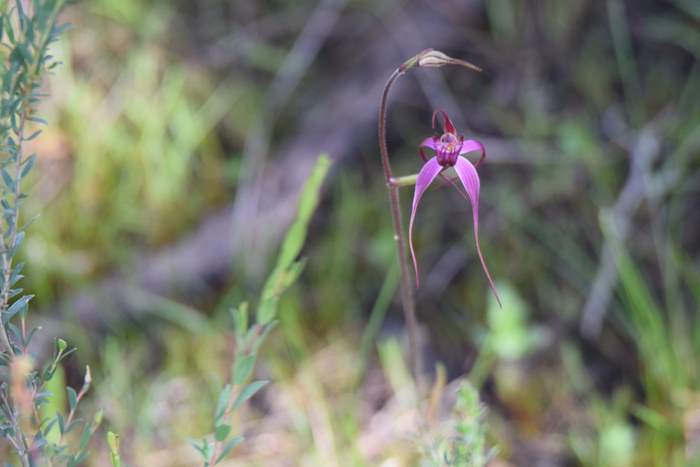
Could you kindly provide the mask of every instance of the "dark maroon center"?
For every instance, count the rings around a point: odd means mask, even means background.
[[[461,148],[461,140],[455,135],[451,133],[444,133],[436,143],[436,156],[439,164],[444,167],[451,167],[455,165],[458,156]]]

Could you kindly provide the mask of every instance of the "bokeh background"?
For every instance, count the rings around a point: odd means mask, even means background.
[[[492,465],[691,465],[700,451],[700,209],[700,3],[693,0],[457,0],[431,1],[303,0],[93,0],[71,4],[63,18],[75,26],[53,49],[63,63],[48,79],[49,96],[40,112],[51,123],[34,145],[40,158],[26,215],[35,216],[24,250],[26,288],[36,295],[33,312],[46,341],[59,334],[79,348],[63,375],[76,388],[88,363],[95,381],[87,405],[105,410],[105,426],[121,435],[124,461],[133,466],[195,465],[198,457],[186,440],[208,433],[215,399],[230,370],[233,331],[227,309],[247,299],[254,305],[293,215],[299,191],[320,152],[334,160],[304,249],[305,269],[297,284],[281,299],[279,324],[265,346],[255,373],[272,381],[237,418],[236,428],[248,436],[227,465],[318,466],[419,465],[454,400],[454,386],[466,378],[481,394],[488,445],[498,449]],[[440,410],[426,419],[415,414],[416,396],[408,369],[405,329],[398,297],[398,276],[389,209],[377,146],[377,108],[382,85],[400,62],[429,46],[482,66],[482,74],[451,68],[416,70],[401,79],[392,92],[388,126],[390,151],[398,174],[414,173],[421,167],[416,145],[433,132],[429,120],[434,108],[446,109],[464,135],[484,141],[489,155],[482,169],[481,245],[504,302],[500,310],[491,298],[474,249],[469,208],[453,190],[434,189],[424,197],[414,233],[423,276],[417,299],[423,374]],[[102,436],[94,442],[93,466],[108,462]],[[401,192],[405,221],[412,190]]]

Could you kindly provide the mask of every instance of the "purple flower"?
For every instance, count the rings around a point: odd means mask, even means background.
[[[416,285],[419,286],[419,276],[417,263],[412,240],[412,229],[418,205],[423,194],[438,175],[454,187],[470,201],[473,215],[473,229],[478,256],[490,287],[497,301],[501,304],[498,294],[481,252],[478,234],[478,209],[480,182],[476,168],[481,164],[485,157],[485,148],[478,140],[464,140],[463,136],[457,134],[456,129],[446,113],[438,110],[434,112],[432,121],[434,129],[437,115],[443,116],[443,134],[425,139],[421,144],[419,151],[425,162],[417,177],[409,225],[409,245],[416,275]],[[463,187],[464,192],[450,179],[444,176],[441,172],[453,166]],[[474,165],[462,155],[477,151],[481,152],[478,162]],[[424,148],[432,149],[435,153],[434,157],[428,159],[424,152]]]

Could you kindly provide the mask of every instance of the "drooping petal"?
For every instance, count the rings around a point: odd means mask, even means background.
[[[438,163],[437,158],[433,157],[422,167],[418,175],[415,186],[412,208],[409,224],[409,245],[416,276],[416,286],[419,287],[419,276],[417,262],[413,245],[412,234],[413,225],[418,205],[423,194],[438,175],[444,168]]]
[[[476,162],[475,167],[479,167],[485,158],[486,156],[486,151],[484,145],[480,142],[476,140],[464,140],[462,144],[459,155],[463,155],[472,152],[476,151],[480,151],[480,159]]]
[[[477,252],[483,269],[488,281],[490,287],[500,307],[501,302],[481,251],[478,232],[478,210],[480,187],[480,182],[479,177],[474,165],[461,155],[454,166],[460,180],[470,198],[473,216],[473,228]]]
[[[445,133],[449,133],[455,135],[457,134],[456,128],[455,128],[448,115],[444,110],[435,110],[432,117],[432,126],[435,130],[436,119],[437,115],[441,115],[443,118],[443,128]]]

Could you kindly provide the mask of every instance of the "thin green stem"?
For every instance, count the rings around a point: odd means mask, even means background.
[[[396,177],[392,177],[390,183],[394,186],[399,187],[414,186],[416,183],[418,175],[414,174],[412,175]]]

